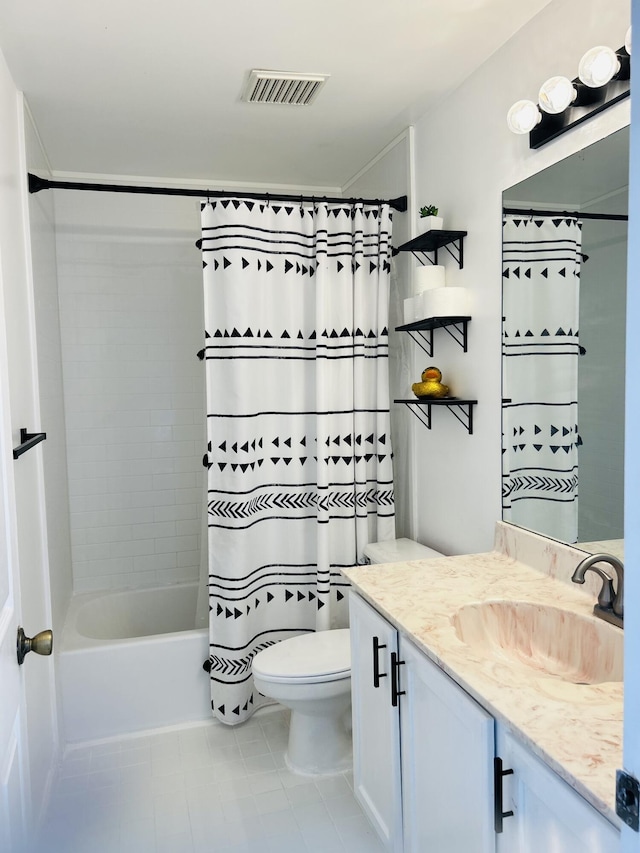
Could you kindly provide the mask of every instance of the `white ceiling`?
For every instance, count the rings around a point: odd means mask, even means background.
[[[340,187],[408,125],[458,85],[551,0],[245,0],[108,0],[102,4],[86,0],[0,0],[0,45],[17,86],[24,90],[54,171],[290,185]],[[250,105],[240,101],[241,90],[251,68],[331,73],[329,80],[313,105],[306,107]]]

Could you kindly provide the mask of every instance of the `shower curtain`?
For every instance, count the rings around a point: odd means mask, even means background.
[[[339,570],[362,562],[366,543],[395,537],[388,379],[388,293],[390,266],[391,213],[387,205],[258,202],[250,199],[222,199],[202,206],[202,247],[204,266],[208,447],[205,462],[208,468],[210,652],[212,711],[225,724],[242,722],[267,700],[252,687],[251,660],[262,648],[297,634],[348,625],[347,584]]]
[[[504,215],[503,227],[503,518],[566,542],[577,542],[578,498],[578,421],[577,400],[579,344],[579,287],[581,252],[581,222],[572,217],[534,215],[528,217]]]

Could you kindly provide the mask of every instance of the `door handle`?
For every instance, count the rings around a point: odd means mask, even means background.
[[[379,666],[379,650],[387,648],[386,644],[380,644],[378,636],[373,636],[373,687],[377,689],[380,685],[380,679],[388,676],[387,673],[381,673]]]
[[[17,647],[16,645],[18,665],[22,665],[25,657],[31,650],[37,654],[47,656],[52,654],[53,646],[53,632],[49,629],[45,630],[38,633],[32,638],[27,637],[22,627],[19,627],[17,633]]]
[[[502,783],[503,777],[514,773],[513,769],[504,770],[502,759],[498,757],[494,757],[494,828],[497,835],[503,832],[503,818],[513,816],[514,812],[511,810],[507,811],[503,811],[503,787]]]
[[[398,656],[395,652],[391,652],[391,703],[393,707],[398,707],[398,697],[406,694],[406,691],[399,690],[399,667],[405,664],[405,662],[398,660]]]

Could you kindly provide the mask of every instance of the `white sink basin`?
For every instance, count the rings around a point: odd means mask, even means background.
[[[458,638],[476,652],[494,659],[508,660],[527,667],[538,674],[577,684],[599,684],[605,682],[621,682],[623,678],[623,630],[601,620],[551,606],[519,601],[489,601],[463,606],[452,617],[452,623]]]

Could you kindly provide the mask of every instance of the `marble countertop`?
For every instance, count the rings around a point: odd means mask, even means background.
[[[592,614],[594,598],[576,585],[544,573],[504,553],[497,552],[359,567],[343,571],[355,589],[513,734],[617,827],[621,824],[615,813],[615,772],[622,764],[623,683],[575,684],[536,670],[529,660],[523,664],[509,655],[487,653],[458,639],[452,618],[462,606],[489,601],[510,600],[559,607],[600,623]]]

